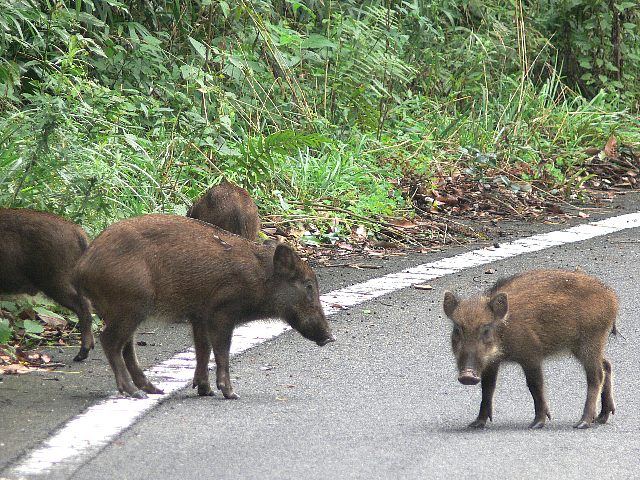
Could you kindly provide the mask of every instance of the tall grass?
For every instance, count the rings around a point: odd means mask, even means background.
[[[417,2],[285,2],[266,0],[231,2],[188,0],[149,2],[42,2],[18,0],[0,6],[0,205],[26,206],[56,212],[80,222],[94,235],[115,219],[150,212],[183,212],[191,200],[224,175],[252,190],[265,215],[291,216],[303,224],[305,214],[322,228],[330,228],[334,217],[346,222],[410,214],[396,181],[400,175],[416,173],[431,181],[442,172],[463,168],[475,158],[487,159],[525,179],[544,178],[551,188],[576,188],[585,148],[602,146],[613,133],[628,143],[640,143],[637,123],[640,64],[638,46],[639,15],[624,2],[611,2],[615,10],[575,1],[572,7],[556,2],[488,2],[480,9],[467,2],[432,0]],[[613,71],[603,60],[605,50],[625,60]],[[610,28],[622,28],[613,43]],[[598,26],[585,20],[588,13]],[[566,52],[580,52],[575,59]]]

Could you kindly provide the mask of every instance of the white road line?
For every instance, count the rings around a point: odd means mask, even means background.
[[[149,399],[135,400],[114,396],[95,405],[71,420],[50,438],[20,461],[8,473],[11,477],[24,478],[51,474],[57,471],[70,474],[95,455],[113,439],[133,424],[137,419],[175,392],[189,385],[195,366],[195,357],[193,349],[189,349],[149,369],[146,373],[153,382],[166,392],[162,395],[151,395]],[[548,248],[582,241],[592,238],[640,226],[640,212],[636,212],[553,232],[527,237],[495,247],[483,248],[403,270],[328,293],[321,297],[326,314],[333,315],[341,310],[413,285],[438,278],[470,268]],[[257,321],[235,329],[232,346],[232,354],[237,354],[276,337],[290,329],[280,321]]]

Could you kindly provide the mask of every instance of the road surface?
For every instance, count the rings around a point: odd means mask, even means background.
[[[466,269],[431,280],[432,290],[402,289],[332,315],[331,320],[337,342],[321,349],[291,331],[236,356],[231,363],[232,378],[240,401],[197,397],[192,389],[182,389],[145,414],[98,453],[68,466],[23,478],[124,479],[163,478],[269,479],[504,478],[635,478],[640,467],[640,397],[637,393],[640,328],[636,315],[640,242],[639,229],[633,228]],[[580,417],[586,393],[585,375],[576,361],[566,357],[546,361],[544,370],[552,420],[541,432],[526,429],[533,417],[533,404],[520,368],[507,364],[500,371],[494,405],[494,421],[482,432],[465,428],[476,416],[480,401],[480,388],[458,384],[449,340],[450,324],[442,312],[441,299],[446,288],[467,296],[487,287],[498,278],[533,268],[572,268],[580,266],[612,286],[620,297],[619,329],[622,335],[609,341],[607,354],[613,364],[616,413],[607,425],[580,432],[571,427]],[[113,394],[114,379],[98,348],[86,364],[72,365],[62,372],[3,378],[0,389],[0,478],[20,478],[15,469],[58,428],[90,405]],[[471,250],[478,246],[380,261],[381,270],[325,269],[318,272],[324,292]],[[151,326],[141,328],[147,346],[139,348],[142,362],[149,367],[190,345],[188,325]],[[58,354],[70,360],[76,348]]]

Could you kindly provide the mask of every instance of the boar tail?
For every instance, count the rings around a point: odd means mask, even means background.
[[[89,245],[89,241],[86,237],[81,235],[78,239],[78,242],[81,252],[85,253],[84,252],[88,249]]]

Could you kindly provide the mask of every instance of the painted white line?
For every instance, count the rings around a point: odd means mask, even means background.
[[[189,385],[195,368],[195,355],[193,349],[189,349],[149,369],[146,373],[153,382],[166,392],[162,395],[153,395],[143,400],[112,397],[93,406],[80,415],[71,420],[41,446],[33,451],[7,473],[15,477],[22,478],[49,474],[58,470],[72,473],[84,462],[93,457],[114,438],[128,428],[141,416],[176,391]],[[347,308],[410,286],[474,267],[553,247],[582,241],[615,232],[640,226],[640,212],[636,212],[553,232],[533,236],[502,244],[498,248],[490,247],[464,253],[376,278],[326,294],[321,297],[326,314],[331,315]],[[278,336],[291,328],[278,321],[266,320],[244,325],[235,329],[231,351],[234,355]]]

